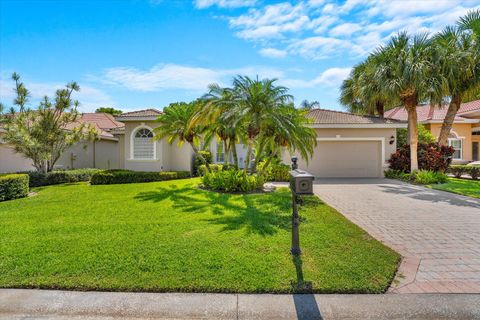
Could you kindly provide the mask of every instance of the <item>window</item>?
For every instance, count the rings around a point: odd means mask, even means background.
[[[133,159],[146,160],[151,160],[155,158],[155,152],[154,143],[152,139],[154,135],[150,129],[146,128],[139,128],[135,133],[133,140]]]
[[[452,158],[455,160],[461,160],[462,158],[462,140],[458,138],[449,138],[448,141],[448,145],[454,148],[454,150],[455,150]]]
[[[223,163],[225,160],[224,146],[223,142],[219,141],[221,142],[217,142],[216,155],[216,162],[219,163]]]

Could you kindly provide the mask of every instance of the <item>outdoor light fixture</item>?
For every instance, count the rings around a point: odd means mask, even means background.
[[[392,145],[395,141],[395,137],[392,135],[390,138],[389,144]]]
[[[298,159],[295,155],[291,158],[292,162],[292,171],[290,171],[290,186],[292,194],[292,245],[290,251],[292,255],[297,256],[301,255],[300,243],[299,238],[299,223],[298,206],[301,195],[313,195],[313,184],[314,176],[305,171],[298,169],[298,165],[297,163]]]

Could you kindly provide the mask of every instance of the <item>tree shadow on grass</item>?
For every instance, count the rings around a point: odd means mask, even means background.
[[[209,223],[219,225],[223,225],[223,231],[227,231],[245,229],[247,233],[253,233],[265,236],[274,234],[280,229],[286,230],[290,228],[290,222],[289,207],[290,199],[286,198],[282,195],[260,194],[234,195],[202,190],[195,186],[185,186],[179,187],[173,184],[166,187],[160,187],[153,191],[143,192],[138,194],[133,198],[142,201],[149,201],[157,203],[162,201],[169,200],[173,202],[173,208],[178,210],[178,212],[193,213],[203,213],[210,212],[218,217],[204,220]],[[234,212],[234,214],[225,216],[226,211]]]

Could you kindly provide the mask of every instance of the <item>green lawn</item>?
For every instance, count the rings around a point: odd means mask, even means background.
[[[480,181],[453,178],[449,178],[449,182],[442,184],[431,185],[430,188],[446,191],[477,198],[480,198]]]
[[[301,227],[302,261],[293,261],[289,254],[290,242],[290,194],[287,188],[268,194],[231,195],[199,190],[197,178],[184,180],[137,184],[91,186],[85,183],[37,188],[37,196],[0,203],[0,287],[60,288],[86,290],[171,291],[206,292],[282,292],[303,291],[326,292],[382,292],[386,290],[396,271],[399,255],[381,244],[334,210],[313,197],[307,198],[301,210],[302,222]]]

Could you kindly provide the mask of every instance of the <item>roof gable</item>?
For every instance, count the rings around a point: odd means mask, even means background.
[[[325,109],[314,109],[308,112],[307,117],[313,120],[313,124],[336,125],[342,124],[343,125],[391,125],[404,123],[401,121],[392,119],[382,118],[374,116],[367,116],[361,115],[345,112],[338,111]]]

